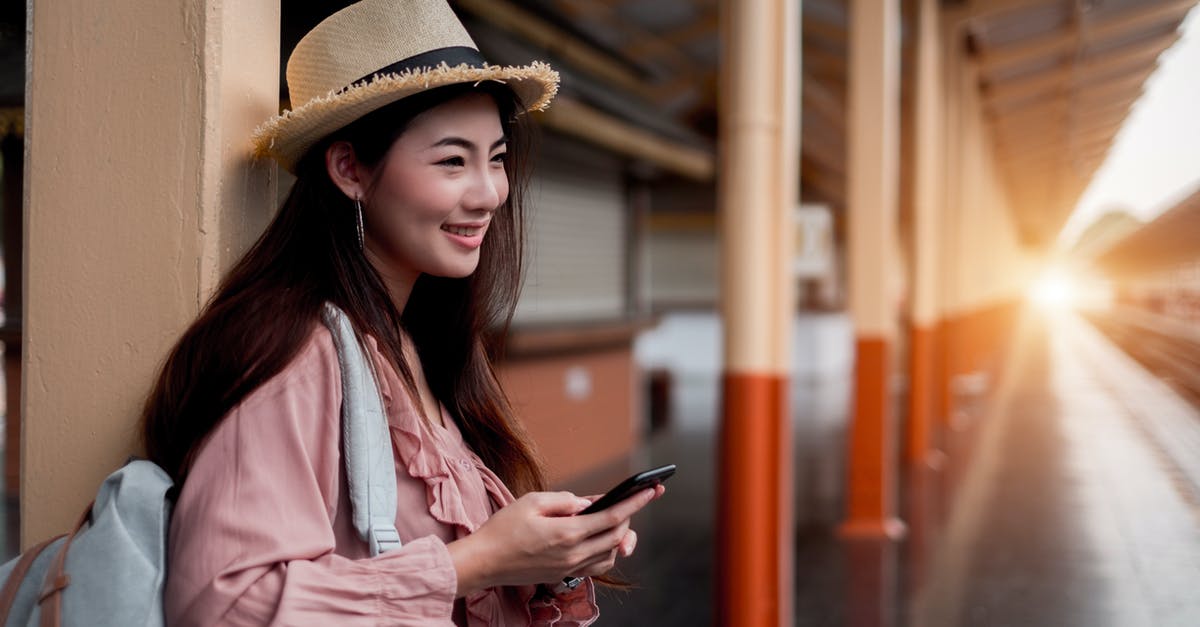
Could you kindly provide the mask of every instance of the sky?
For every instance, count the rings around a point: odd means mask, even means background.
[[[1149,220],[1173,206],[1200,186],[1200,9],[1193,9],[1181,26],[1182,38],[1160,56],[1159,67],[1147,81],[1144,94],[1135,104],[1125,124],[1119,132],[1106,160],[1096,172],[1060,235],[1059,244],[1070,245],[1090,223],[1108,210],[1122,208],[1141,220]]]

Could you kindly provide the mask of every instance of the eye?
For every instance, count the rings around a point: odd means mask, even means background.
[[[503,164],[507,162],[508,154],[507,152],[503,152],[497,154],[492,157],[491,161],[494,163],[498,163]]]
[[[452,156],[436,163],[436,165],[452,167],[461,167],[466,164],[462,156]]]

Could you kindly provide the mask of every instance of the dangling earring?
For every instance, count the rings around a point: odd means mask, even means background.
[[[361,200],[356,196],[354,202],[356,210],[357,230],[357,235],[360,252],[365,251],[364,242],[364,230]]]

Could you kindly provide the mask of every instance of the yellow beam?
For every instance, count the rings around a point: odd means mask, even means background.
[[[621,154],[650,162],[673,172],[696,180],[707,181],[713,179],[715,168],[715,159],[710,151],[686,146],[641,129],[615,117],[597,110],[569,97],[559,96],[552,107],[537,116],[545,125],[563,134],[570,135]]]
[[[663,43],[677,47],[681,47],[708,35],[715,35],[717,27],[717,12],[709,10],[685,25],[655,37]],[[623,53],[632,58],[651,53],[657,44],[646,38],[636,38],[621,47]]]
[[[601,22],[623,33],[629,41],[639,42],[646,49],[642,54],[659,58],[671,65],[674,70],[682,70],[697,64],[677,47],[665,41],[657,34],[647,30],[629,20],[621,19],[615,10],[616,2],[598,2],[594,1],[589,5],[577,2],[567,3],[560,0],[556,5],[575,18]]]
[[[544,48],[567,63],[612,85],[647,98],[652,97],[652,89],[632,70],[593,47],[581,42],[568,33],[528,11],[506,0],[455,0],[456,6],[475,15],[497,27],[518,36],[535,45]]]
[[[846,113],[845,104],[832,91],[819,81],[810,75],[802,72],[802,99],[805,106],[820,114],[821,118],[828,122],[841,132],[845,129]]]

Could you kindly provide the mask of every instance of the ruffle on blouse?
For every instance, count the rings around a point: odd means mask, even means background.
[[[458,460],[447,459],[430,441],[432,426],[424,424],[409,395],[403,388],[397,373],[394,377],[378,376],[380,392],[387,412],[390,432],[401,462],[411,477],[425,482],[429,512],[434,519],[455,529],[457,539],[472,533],[488,519],[486,512],[478,521],[467,512],[458,482],[471,480],[470,469],[477,472],[489,497],[501,506],[511,503],[515,498],[496,474],[473,452],[469,452],[470,470]],[[513,586],[529,616],[530,625],[569,627],[590,625],[598,616],[598,609],[595,603],[593,582],[589,579],[571,594],[560,597],[538,595],[538,586]],[[503,604],[499,588],[489,588],[464,597],[470,627],[492,627],[505,624]],[[378,373],[396,373],[380,352],[374,338],[367,337],[369,347]]]

